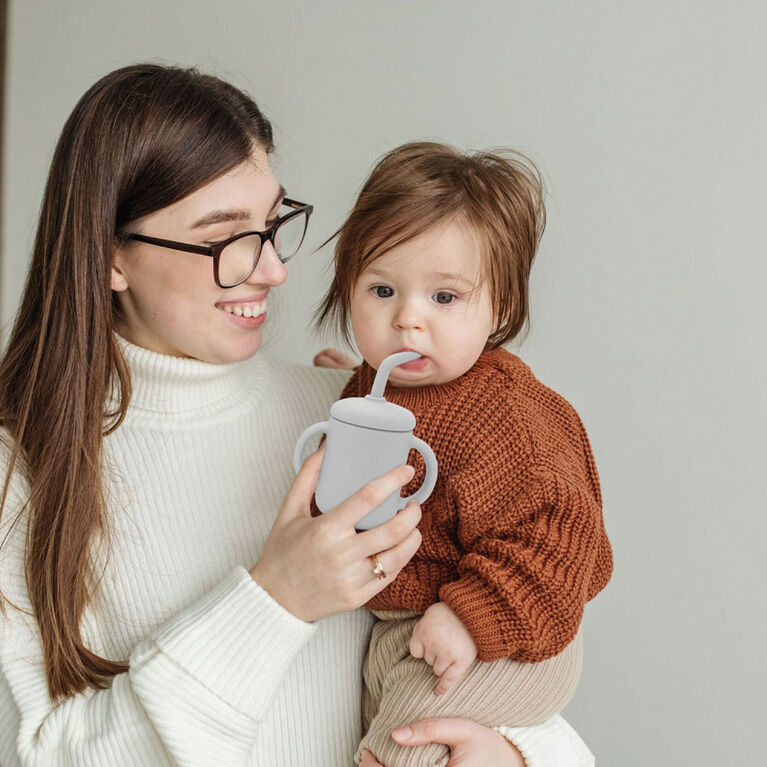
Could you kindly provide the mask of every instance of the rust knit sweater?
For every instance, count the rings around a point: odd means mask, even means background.
[[[432,446],[439,464],[439,477],[434,491],[422,508],[422,546],[396,579],[367,605],[375,610],[410,609],[421,613],[438,600],[445,602],[467,627],[477,644],[480,661],[509,657],[531,663],[556,655],[575,637],[586,603],[606,585],[612,570],[612,553],[603,522],[599,481],[588,438],[578,415],[568,402],[538,381],[524,362],[500,347],[483,354],[466,374],[446,384],[417,388],[386,388],[385,398],[411,410],[417,418],[415,434]],[[341,397],[362,396],[370,392],[375,371],[364,362],[346,385]],[[403,493],[410,494],[421,484],[424,474],[423,458],[411,450],[410,461],[417,471]]]

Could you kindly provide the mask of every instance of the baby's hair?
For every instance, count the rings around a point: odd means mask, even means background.
[[[482,277],[487,279],[497,327],[488,340],[487,349],[495,348],[515,338],[525,326],[528,318],[528,287],[530,270],[545,224],[544,192],[540,173],[533,163],[521,153],[507,149],[464,153],[450,146],[435,142],[412,142],[396,148],[380,159],[365,183],[347,220],[325,244],[338,237],[334,253],[335,276],[315,315],[315,324],[320,328],[330,321],[335,323],[346,343],[350,345],[350,307],[353,289],[363,270],[388,251],[439,224],[463,219],[476,235],[482,255]]]

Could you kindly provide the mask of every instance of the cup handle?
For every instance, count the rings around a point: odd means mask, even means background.
[[[310,437],[318,433],[327,433],[329,426],[329,421],[315,423],[308,427],[300,436],[295,447],[293,459],[295,473],[299,472],[303,463],[303,454],[305,446]]]
[[[425,460],[426,468],[425,477],[421,486],[416,492],[409,496],[401,498],[398,508],[400,510],[404,508],[409,501],[414,501],[420,504],[424,503],[428,498],[432,492],[435,486],[438,474],[437,460],[432,450],[427,443],[414,436],[411,439],[411,447],[419,451]]]

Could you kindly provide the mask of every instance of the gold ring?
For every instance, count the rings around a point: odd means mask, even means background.
[[[385,579],[387,575],[376,555],[372,555],[370,558],[373,565],[372,572],[374,576],[379,579]]]

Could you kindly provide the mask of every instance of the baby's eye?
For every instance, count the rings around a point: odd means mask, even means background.
[[[450,304],[456,297],[455,295],[443,292],[436,293],[434,297],[438,303],[445,305]]]
[[[380,298],[387,298],[393,296],[393,290],[387,286],[375,286],[371,289],[376,296]]]

